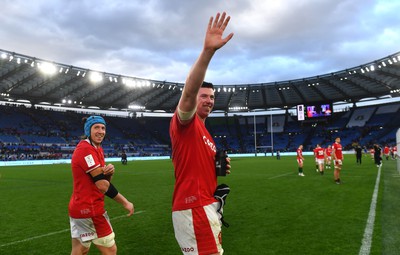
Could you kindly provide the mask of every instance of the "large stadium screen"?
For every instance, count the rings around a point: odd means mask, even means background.
[[[298,105],[297,108],[298,120],[312,119],[313,118],[328,117],[332,116],[333,110],[332,104],[330,103],[320,103],[322,104],[304,105]]]

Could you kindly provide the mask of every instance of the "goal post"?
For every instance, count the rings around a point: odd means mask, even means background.
[[[256,146],[256,149],[257,153],[255,154],[264,154],[264,156],[267,156],[267,154],[271,154],[269,155],[274,156],[273,146],[272,145],[270,146]]]
[[[273,132],[274,134],[273,127],[273,122],[272,113],[270,116],[270,123],[265,123],[266,125],[270,124],[270,125],[271,145],[263,146],[258,146],[257,143],[257,130],[256,125],[257,127],[255,111],[253,117],[253,123],[254,131],[253,129],[254,141],[254,151],[256,158],[260,148],[263,151],[260,151],[262,154],[263,152],[266,157],[268,150],[267,151],[268,148],[272,155],[273,156],[274,154],[274,149]]]

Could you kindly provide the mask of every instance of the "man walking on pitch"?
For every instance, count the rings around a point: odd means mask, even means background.
[[[298,171],[298,175],[303,177],[305,176],[303,172],[303,164],[304,158],[302,154],[303,145],[300,145],[297,150],[297,155]]]
[[[362,149],[360,145],[357,145],[355,149],[356,153],[356,163],[361,165],[362,163]]]
[[[332,146],[332,153],[334,161],[334,179],[336,184],[341,184],[340,176],[340,172],[342,168],[343,159],[344,159],[342,151],[342,145],[340,144],[341,140],[338,136],[335,140],[335,142]]]
[[[327,145],[329,146],[325,149],[326,164],[326,168],[330,168],[329,169],[331,168],[331,164],[332,156],[331,158],[332,153],[332,149],[331,145]]]
[[[211,60],[216,51],[222,47],[233,37],[233,33],[229,34],[226,38],[222,38],[223,33],[231,18],[224,13],[220,16],[219,12],[215,18],[211,17],[208,24],[204,42],[203,49],[188,75],[177,107],[170,124],[170,134],[172,146],[172,157],[175,173],[175,181],[172,210],[172,217],[176,240],[184,254],[223,254],[221,235],[221,215],[217,212],[219,204],[214,197],[214,193],[217,187],[217,177],[215,167],[216,145],[205,126],[205,120],[213,109],[215,96],[212,84],[204,82],[206,71]],[[228,173],[230,172],[230,158],[226,158]]]
[[[84,139],[79,142],[72,155],[71,163],[73,178],[73,193],[70,200],[69,206],[69,210],[72,244],[72,248],[71,255],[82,255],[88,253],[92,242],[94,243],[103,255],[115,255],[117,252],[117,247],[115,243],[115,235],[111,226],[108,215],[104,208],[104,196],[106,195],[124,207],[128,212],[128,216],[132,215],[134,211],[134,207],[132,203],[125,198],[115,187],[111,182],[112,175],[114,174],[114,166],[111,164],[106,165],[103,151],[101,144],[106,134],[106,121],[100,116],[90,116],[84,120]]]
[[[324,148],[322,148],[318,143],[316,147],[314,150],[315,155],[317,162],[318,167],[318,171],[322,176],[324,173],[324,165],[325,157]]]

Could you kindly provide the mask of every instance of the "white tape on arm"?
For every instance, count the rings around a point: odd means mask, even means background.
[[[196,111],[196,109],[195,107],[192,111],[188,112],[183,112],[178,106],[177,112],[178,110],[178,115],[180,120],[184,121],[189,120],[193,117]]]

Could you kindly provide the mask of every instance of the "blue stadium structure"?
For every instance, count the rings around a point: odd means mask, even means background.
[[[306,150],[312,150],[317,143],[326,146],[332,143],[335,137],[339,135],[346,150],[351,150],[356,145],[360,145],[370,149],[375,142],[382,145],[395,145],[395,134],[400,125],[400,102],[385,105],[361,107],[338,113],[328,120],[317,122],[300,122],[289,114],[283,114],[271,116],[258,116],[255,123],[253,117],[240,115],[217,117],[210,117],[206,123],[218,146],[232,153],[245,153],[264,152],[256,148],[272,144],[275,151],[295,151],[299,144],[303,144]],[[81,120],[86,114],[70,111],[59,111],[30,108],[23,106],[12,106],[2,105],[0,109],[0,159],[5,161],[14,160],[37,159],[68,159],[83,133]],[[105,140],[103,146],[107,157],[119,157],[124,151],[129,157],[152,156],[169,156],[171,151],[168,132],[170,117],[118,117],[105,115],[108,136]],[[270,117],[273,121],[271,133]],[[254,134],[254,124],[257,130]],[[256,147],[253,141],[257,141]]]
[[[112,139],[105,138],[103,146],[108,157],[117,157],[124,151],[130,157],[149,156],[169,156],[171,151],[168,131],[170,118],[178,102],[183,84],[172,82],[150,80],[102,72],[98,72],[101,78],[94,84],[89,75],[95,71],[40,59],[0,49],[0,160],[49,159],[70,158],[73,149],[83,134],[81,119],[95,111],[107,119],[107,133]],[[341,136],[343,146],[350,151],[356,144],[370,148],[374,143],[394,145],[396,132],[400,124],[400,52],[375,61],[336,72],[302,79],[269,83],[237,85],[215,85],[216,104],[213,113],[206,123],[218,146],[232,153],[251,153],[267,151],[267,148],[276,151],[295,151],[299,144],[303,144],[306,150],[311,150],[317,143],[325,146],[332,143],[335,136]],[[327,103],[334,108],[344,104],[348,106],[338,111],[334,110],[331,115],[299,121],[295,111],[297,105],[323,104]],[[376,100],[395,99],[392,103],[376,104]],[[53,66],[53,73],[44,73],[43,66]]]

